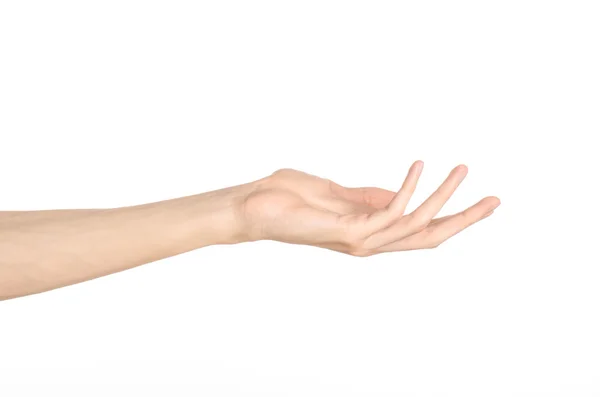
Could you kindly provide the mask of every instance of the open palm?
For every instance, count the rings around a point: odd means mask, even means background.
[[[279,170],[269,177],[257,182],[255,190],[246,198],[243,208],[244,217],[248,222],[250,239],[268,239],[291,243],[313,245],[359,256],[368,256],[376,253],[436,247],[444,241],[474,223],[490,215],[501,202],[495,197],[487,197],[471,207],[457,214],[441,218],[434,218],[454,192],[467,174],[467,168],[463,165],[454,168],[448,177],[433,194],[411,213],[405,214],[406,207],[415,189],[424,164],[418,160],[411,167],[401,189],[396,193],[375,187],[357,188],[347,188],[328,180],[291,169]]]

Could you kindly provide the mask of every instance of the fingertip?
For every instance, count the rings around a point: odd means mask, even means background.
[[[468,173],[468,169],[466,165],[462,164],[456,166],[450,173],[448,177],[449,178],[454,178],[460,183],[465,179]]]
[[[491,210],[493,210],[500,206],[501,202],[499,198],[495,196],[488,196],[490,197],[486,197],[484,200],[488,201],[489,203],[488,205],[490,206]]]
[[[417,160],[411,165],[407,174],[407,178],[411,177],[416,178],[420,177],[424,164],[422,160]]]

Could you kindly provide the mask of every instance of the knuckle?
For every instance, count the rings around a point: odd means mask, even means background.
[[[289,175],[294,173],[296,171],[290,168],[282,168],[275,171],[271,174],[274,177],[284,177],[289,176]]]
[[[426,229],[429,223],[429,219],[425,217],[421,216],[415,216],[417,217],[412,217],[409,223],[411,227],[412,228],[417,231],[422,231]]]
[[[418,246],[419,251],[420,250],[429,250],[437,248],[437,245],[434,243],[424,243]]]
[[[428,233],[428,235],[424,237],[421,241],[420,246],[424,249],[433,249],[438,247],[443,241],[443,239],[441,239],[439,235]]]
[[[426,226],[423,231],[425,232],[426,236],[426,238],[435,240],[439,234],[439,231],[434,227],[427,227],[430,225],[426,225]]]
[[[348,237],[347,235],[345,242],[351,251],[360,250],[364,249],[364,240],[360,238],[356,237],[358,236],[349,235]]]
[[[347,248],[348,253],[353,256],[364,257],[370,255],[370,251],[367,246],[365,238],[359,235],[353,233],[351,234],[349,233],[346,237],[344,242]]]
[[[435,239],[437,240],[432,240],[429,244],[429,248],[434,249],[434,248],[438,248],[445,240]]]
[[[293,169],[289,168],[283,168],[275,171],[268,176],[263,183],[266,186],[280,186],[288,184],[294,179],[296,178],[299,172]]]
[[[459,217],[462,223],[466,225],[472,224],[475,220],[474,218],[474,214],[470,211],[467,210],[462,212],[459,215]]]
[[[372,252],[368,251],[370,250],[362,249],[353,249],[355,250],[351,250],[348,252],[351,256],[360,257],[366,257],[372,255]]]
[[[371,206],[373,200],[371,195],[368,190],[369,189],[364,188],[360,188],[361,196],[362,196],[362,200],[366,205]]]

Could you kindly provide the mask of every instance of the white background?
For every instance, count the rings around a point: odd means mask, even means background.
[[[109,207],[142,203],[202,192],[255,180],[283,167],[297,168],[350,186],[373,185],[397,190],[410,164],[418,158],[426,162],[415,205],[433,191],[453,166],[465,162],[471,173],[443,211],[455,212],[488,195],[498,195],[503,203],[494,215],[436,249],[358,258],[314,248],[267,242],[229,246],[214,246],[71,287],[0,303],[0,394],[4,396],[54,395],[69,396],[145,395],[212,396],[590,396],[600,394],[600,264],[598,251],[598,145],[593,145],[600,131],[600,14],[597,1],[422,1],[418,2],[380,1],[116,1],[1,1],[0,6],[0,206],[4,210]]]

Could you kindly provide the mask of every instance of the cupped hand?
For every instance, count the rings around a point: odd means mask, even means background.
[[[281,169],[268,177],[256,182],[254,190],[245,199],[242,214],[248,226],[248,235],[251,240],[267,239],[291,243],[318,246],[357,256],[366,256],[386,252],[433,248],[473,224],[489,216],[500,203],[498,198],[490,196],[459,213],[439,218],[435,217],[468,173],[465,165],[457,166],[435,192],[411,213],[405,214],[407,205],[415,190],[423,168],[423,162],[417,161],[412,165],[400,190],[396,193],[375,187],[353,188],[344,187],[331,181],[291,169]]]

